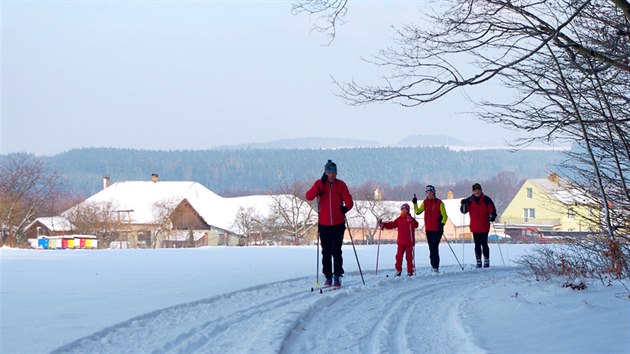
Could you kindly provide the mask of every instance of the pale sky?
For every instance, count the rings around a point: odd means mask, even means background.
[[[410,135],[448,135],[474,145],[501,146],[518,135],[514,132],[489,125],[463,113],[472,109],[461,93],[454,93],[438,102],[415,108],[404,108],[391,103],[351,107],[334,95],[330,76],[342,81],[376,82],[380,75],[373,66],[361,60],[392,44],[392,26],[417,19],[425,1],[350,1],[347,22],[339,27],[336,40],[328,47],[326,35],[310,31],[313,19],[306,15],[292,16],[291,1],[3,1],[1,49],[2,83],[2,118],[0,128],[0,153],[23,152],[50,155],[80,147],[109,147],[166,150],[187,149],[198,150],[223,145],[265,142],[280,139],[311,137],[349,138],[379,141],[381,145],[391,145]]]

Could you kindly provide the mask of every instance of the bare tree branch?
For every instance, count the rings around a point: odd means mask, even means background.
[[[61,182],[61,178],[57,172],[48,168],[38,159],[31,155],[23,154],[11,154],[4,156],[0,156],[0,229],[2,233],[0,240],[0,245],[6,244],[12,247],[25,244],[27,240],[24,238],[25,228],[30,223],[38,216],[52,216],[43,214],[54,212],[53,203],[60,194],[59,189]]]

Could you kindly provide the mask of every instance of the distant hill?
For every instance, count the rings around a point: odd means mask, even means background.
[[[183,181],[197,181],[220,195],[248,192],[265,193],[296,181],[312,181],[321,176],[326,159],[331,159],[337,163],[340,177],[352,187],[369,181],[395,186],[422,182],[443,185],[465,180],[486,180],[504,171],[512,172],[519,178],[545,177],[563,158],[562,152],[552,151],[515,151],[501,150],[454,151],[444,147],[374,147],[367,148],[308,149],[252,149],[230,150],[167,151],[97,148],[77,149],[42,159],[60,172],[67,182],[67,189],[89,196],[102,189],[102,176],[110,176],[112,183],[131,180],[149,180],[152,173],[159,174],[160,180]]]
[[[213,149],[220,150],[231,150],[254,149],[310,149],[333,148],[364,147],[370,147],[379,146],[379,141],[333,138],[309,137],[307,138],[301,138],[283,139],[260,143],[256,143],[233,145],[228,145],[218,146]]]
[[[439,135],[414,135],[406,137],[399,142],[398,145],[403,146],[466,146],[467,144],[462,141],[449,136]]]

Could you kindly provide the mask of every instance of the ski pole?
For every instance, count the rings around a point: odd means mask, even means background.
[[[494,232],[494,234],[497,235],[497,243],[500,253],[502,261],[503,266],[505,266],[505,262],[503,257],[500,245],[500,238],[497,232],[493,221],[492,224],[491,222]]]
[[[414,276],[418,275],[417,274],[416,269],[415,250],[415,239],[414,242],[412,249],[413,258],[413,262]]]
[[[506,258],[508,259],[507,263],[509,266],[510,260],[510,256],[509,251],[510,247],[511,246],[507,245],[506,252]],[[504,232],[505,232],[507,237],[506,238],[506,242],[508,237],[509,237],[506,231],[506,225],[504,222]],[[512,243],[511,239],[510,242],[511,243]]]
[[[380,247],[381,233],[382,229],[379,229],[378,243],[377,250],[376,267],[375,275],[376,274],[377,276],[378,272],[378,267],[379,257]]]
[[[351,242],[354,252],[357,263],[360,273],[363,285],[365,285],[364,279],[360,265],[358,257],[354,243],[353,238],[350,227],[349,223],[345,215],[344,216],[344,217],[346,224],[348,228],[349,235],[351,239]]]
[[[416,274],[415,255],[415,234],[411,225],[412,224],[409,225],[410,231],[410,238],[413,244],[412,249],[412,266],[414,277]]]
[[[464,270],[463,266],[462,266],[457,257],[454,251],[445,235],[442,236],[445,238],[445,239],[448,245],[457,261],[461,269]]]
[[[465,224],[465,215],[466,207],[464,203],[463,207],[462,218],[462,262],[466,261],[465,260],[465,240],[464,236]]]
[[[316,277],[315,286],[319,286],[319,253],[320,255],[319,246],[320,240],[319,221],[319,215],[320,209],[319,196],[317,196],[318,216],[317,242],[316,271]]]
[[[320,251],[319,250],[320,234],[318,229],[317,236],[317,251],[316,270],[316,279],[315,286],[318,286],[319,284],[319,255]]]

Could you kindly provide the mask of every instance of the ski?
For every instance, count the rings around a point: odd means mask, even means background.
[[[410,276],[407,274],[396,275],[395,273],[393,274],[386,274],[385,277],[388,278],[396,279],[409,278],[414,277],[412,276],[414,275]]]
[[[323,293],[332,291],[341,289],[343,287],[341,286],[328,286],[330,287],[326,287],[319,290],[320,294],[324,294]]]
[[[311,287],[310,290],[312,292],[318,291],[318,292],[324,289],[327,289],[332,287],[332,285],[327,285],[329,286],[323,285],[325,286],[319,286]]]
[[[342,288],[341,286],[335,286],[331,285],[329,286],[311,287],[311,292],[317,292],[322,293],[327,291],[336,290]]]
[[[345,282],[343,282],[341,286],[336,286],[332,285],[328,286],[315,286],[310,288],[311,293],[312,292],[316,292],[320,293],[341,289],[351,287],[353,287],[361,283],[354,279]]]

